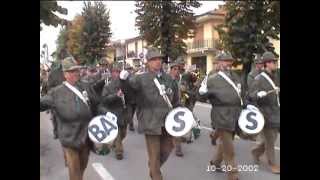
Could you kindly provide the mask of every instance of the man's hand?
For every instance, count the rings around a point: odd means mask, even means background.
[[[202,85],[199,89],[199,94],[202,95],[203,95],[208,92],[208,90],[206,86]]]
[[[259,91],[257,94],[258,97],[261,98],[265,97],[267,94],[267,92],[265,91]]]
[[[129,72],[125,70],[122,70],[120,73],[120,79],[122,80],[126,80],[128,78],[129,74]]]

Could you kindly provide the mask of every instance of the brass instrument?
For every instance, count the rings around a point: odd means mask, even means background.
[[[190,73],[190,78],[188,78],[188,82],[186,82],[191,84],[180,83],[180,91],[181,99],[180,99],[182,104],[185,105],[190,98],[190,93],[189,95],[188,91],[192,91],[196,89],[197,83],[200,79],[200,72],[198,71],[195,72],[193,71],[192,71],[188,73]]]

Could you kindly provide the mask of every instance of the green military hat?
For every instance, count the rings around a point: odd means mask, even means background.
[[[180,56],[174,61],[176,62],[180,65],[184,65],[185,63],[185,62],[182,56]]]
[[[273,53],[268,51],[266,52],[262,55],[262,59],[261,60],[262,62],[260,63],[265,63],[271,61],[277,61],[277,59]]]
[[[62,60],[62,70],[65,71],[70,71],[78,69],[79,69],[83,66],[77,65],[77,63],[73,57],[68,57]]]
[[[147,61],[148,61],[154,58],[162,58],[163,56],[159,51],[157,48],[151,47],[152,48],[148,48],[146,55],[146,57]]]
[[[173,66],[178,66],[186,64],[185,63],[183,57],[179,56],[175,61],[170,64],[170,68],[175,67]]]
[[[217,61],[235,61],[235,60],[229,52],[222,52],[218,54],[215,58]]]
[[[179,66],[181,64],[179,62],[175,61],[171,63],[170,64],[170,68],[173,68],[175,66]]]
[[[112,64],[111,71],[121,71],[122,67],[122,64],[118,62],[115,62]]]

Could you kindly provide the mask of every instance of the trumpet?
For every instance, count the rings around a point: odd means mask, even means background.
[[[186,104],[186,103],[190,97],[185,91],[180,91],[181,93],[181,102],[182,104]]]

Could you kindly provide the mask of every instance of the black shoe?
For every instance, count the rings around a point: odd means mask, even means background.
[[[131,131],[135,131],[135,130],[133,126],[129,126],[129,130]]]
[[[117,154],[116,157],[117,160],[122,160],[123,159],[123,155],[121,154]]]
[[[175,154],[176,154],[176,156],[181,157],[185,156],[184,155],[179,147],[179,150],[177,147]]]
[[[214,147],[216,144],[216,140],[212,139],[211,142],[211,143]]]
[[[54,139],[58,139],[58,135],[57,132],[54,131],[53,133],[53,137]]]

